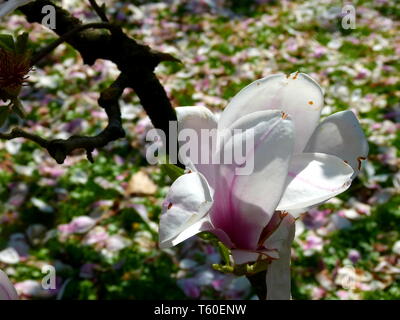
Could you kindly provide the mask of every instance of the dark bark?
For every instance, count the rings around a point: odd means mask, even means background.
[[[176,121],[176,114],[163,87],[154,72],[155,67],[162,61],[179,61],[170,55],[155,51],[146,45],[140,43],[126,35],[120,27],[106,22],[83,25],[80,20],[70,15],[70,13],[49,0],[38,0],[20,8],[29,22],[41,23],[43,17],[42,8],[47,5],[52,5],[56,10],[56,27],[54,31],[60,38],[52,44],[44,48],[33,57],[33,63],[37,63],[62,42],[66,42],[75,48],[81,55],[85,64],[92,65],[98,59],[110,60],[116,64],[121,72],[119,77],[112,86],[103,91],[99,100],[99,105],[105,109],[109,119],[108,126],[96,137],[73,136],[68,139],[47,141],[39,137],[31,139],[48,150],[51,156],[59,163],[63,163],[67,155],[71,154],[74,150],[83,148],[87,151],[89,160],[91,160],[91,152],[96,148],[102,147],[108,143],[125,135],[122,125],[118,101],[124,89],[128,87],[132,88],[138,96],[143,107],[150,118],[155,128],[163,130],[168,138],[169,121]],[[28,139],[36,136],[25,132],[17,127],[9,134],[2,134],[0,138],[6,139],[23,136]],[[95,7],[96,12],[101,15],[101,8]],[[102,16],[103,22],[106,17]]]
[[[260,300],[266,300],[267,295],[267,291],[266,276],[267,270],[264,271],[260,272],[259,272],[252,275],[248,275],[247,278],[251,284],[257,295]]]

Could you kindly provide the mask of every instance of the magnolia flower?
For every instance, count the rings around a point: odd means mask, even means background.
[[[346,190],[360,169],[361,160],[367,157],[368,145],[357,119],[351,111],[337,112],[319,123],[323,102],[323,91],[309,75],[296,73],[288,76],[282,74],[272,75],[252,83],[240,91],[227,106],[218,119],[205,107],[176,107],[179,131],[188,128],[196,130],[199,137],[201,129],[217,129],[217,144],[211,146],[200,140],[199,152],[204,152],[205,148],[212,148],[211,154],[221,153],[243,143],[248,139],[247,130],[252,129],[254,133],[254,147],[246,154],[245,161],[254,161],[254,170],[248,175],[237,175],[238,164],[189,164],[190,173],[180,176],[172,185],[164,202],[160,225],[160,248],[166,248],[175,245],[202,231],[212,232],[231,250],[235,263],[240,264],[263,258],[273,260],[267,272],[268,299],[290,299],[290,249],[294,234],[294,218],[287,211],[295,215],[327,200]],[[235,135],[236,139],[221,139],[220,131],[242,129],[241,133]]]
[[[14,287],[4,272],[0,270],[0,300],[18,300],[18,295]]]
[[[29,73],[31,69],[30,62],[30,53],[19,53],[7,50],[0,47],[0,100],[6,101],[10,100],[9,107],[17,108],[23,116],[22,105],[18,98],[20,92],[22,87],[26,82]],[[8,148],[17,150],[11,150],[18,153],[18,143],[13,145],[8,144]]]
[[[8,0],[6,1],[1,1],[0,6],[0,17],[7,15],[19,7],[35,0]]]

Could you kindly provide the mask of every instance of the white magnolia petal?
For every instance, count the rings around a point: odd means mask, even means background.
[[[242,264],[255,261],[258,259],[259,255],[257,252],[253,251],[241,250],[237,249],[233,249],[232,251],[231,249],[231,253],[235,264]]]
[[[217,127],[217,120],[215,116],[208,108],[200,106],[187,106],[183,107],[176,107],[175,109],[177,116],[178,121],[181,126],[185,128],[192,128],[196,130],[204,129],[204,128],[208,129],[212,129]]]
[[[199,233],[205,231],[212,231],[213,227],[211,223],[210,224],[209,216],[207,215],[202,218],[201,218],[192,224],[190,224],[181,232],[175,237],[172,238],[164,241],[160,243],[160,248],[162,249],[177,245],[178,244]]]
[[[267,270],[266,280],[267,286],[267,300],[290,300],[291,296],[290,259],[291,261],[291,247],[295,234],[295,220],[289,215],[284,218],[284,219],[278,228],[265,243],[266,247],[269,248],[277,249],[279,253],[279,259],[272,261]]]
[[[272,75],[256,81],[252,83],[240,91],[232,100],[223,112],[218,123],[218,128],[221,129],[228,127],[233,124],[236,120],[245,115],[256,111],[272,109],[277,109],[285,112],[289,114],[293,120],[296,134],[295,139],[294,153],[301,153],[306,144],[319,122],[320,114],[323,104],[323,92],[318,83],[306,74],[301,73],[299,74],[292,74],[288,77],[282,74]]]
[[[187,157],[195,165],[196,169],[204,175],[212,188],[214,184],[215,172],[215,166],[212,162],[212,156],[215,151],[217,131],[217,120],[214,114],[207,108],[199,106],[189,106],[187,107],[179,107],[175,108],[178,121],[178,136],[180,147],[180,159],[183,163],[187,164]],[[190,151],[187,155],[182,148],[184,146]]]
[[[295,218],[297,218],[309,211],[312,207],[307,207],[298,209],[285,210]]]
[[[257,260],[261,257],[262,258],[273,259],[277,259],[279,258],[279,254],[277,250],[269,250],[261,249],[263,250],[252,251],[236,249],[232,249],[231,251],[235,264],[242,264],[256,261]]]
[[[8,277],[1,269],[0,272],[0,300],[18,300],[19,298],[17,293],[14,287],[8,278]]]
[[[288,175],[287,187],[276,210],[290,210],[306,208],[323,202],[343,192],[350,186],[353,173],[353,169],[341,159],[331,155],[316,153],[304,153],[293,156]]]
[[[224,155],[233,153],[246,154],[241,163],[233,156],[233,164],[228,164],[228,160],[221,156],[220,170],[218,174],[214,198],[214,204],[211,214],[211,221],[215,227],[224,230],[239,249],[255,249],[260,234],[274,212],[284,189],[293,146],[293,126],[291,120],[282,115],[281,111],[273,110],[255,112],[243,117],[233,124],[231,130],[241,130],[225,140],[219,153]]]
[[[0,4],[0,17],[2,17],[10,13],[19,7],[35,0],[12,0]]]
[[[368,143],[356,117],[352,111],[347,110],[347,111],[338,112],[328,117],[318,125],[310,139],[304,151],[312,153],[315,152],[328,154],[336,156],[349,163],[354,171],[354,176],[358,173],[361,165],[361,160],[366,159],[368,154]]]
[[[173,183],[163,204],[162,214],[160,220],[160,228],[159,232],[160,240],[160,246],[165,247],[171,244],[170,240],[177,237],[183,231],[201,219],[208,211],[212,203],[212,199],[208,185],[201,173],[193,172],[191,173],[182,175]]]

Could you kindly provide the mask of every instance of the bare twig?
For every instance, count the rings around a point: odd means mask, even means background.
[[[15,128],[9,133],[0,133],[0,138],[5,140],[9,140],[17,138],[25,138],[34,142],[41,146],[41,147],[46,148],[48,147],[49,143],[47,140],[40,137],[34,134],[29,133],[20,128]]]
[[[92,137],[75,135],[67,139],[63,139],[47,140],[31,133],[29,133],[20,128],[15,128],[9,133],[0,133],[0,139],[4,139],[9,140],[20,137],[33,141],[42,147],[48,150],[49,154],[60,164],[64,162],[66,156],[71,154],[74,150],[81,149],[86,150],[87,156],[89,161],[93,162],[92,152],[97,148],[103,147],[112,141],[116,140],[125,136],[125,133],[122,127],[121,115],[118,101],[125,87],[125,80],[123,76],[119,76],[113,84],[102,92],[98,101],[100,106],[104,108],[108,117],[108,125],[102,132],[97,135]]]
[[[89,29],[108,29],[115,32],[118,28],[108,23],[88,23],[90,24],[80,25],[71,30],[67,32],[61,36],[56,40],[41,50],[32,58],[31,62],[31,66],[36,64],[42,59],[49,54],[60,45],[76,34],[82,31]]]
[[[90,4],[100,18],[103,22],[109,22],[109,21],[105,13],[104,9],[97,4],[96,0],[89,0]]]

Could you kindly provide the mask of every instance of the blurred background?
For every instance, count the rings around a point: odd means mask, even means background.
[[[310,211],[299,221],[292,253],[293,299],[400,299],[400,162],[399,158],[400,138],[400,2],[392,0],[350,2],[355,11],[354,22],[346,13],[343,1],[275,1],[225,0],[118,1],[106,0],[107,15],[122,25],[127,34],[157,50],[171,53],[184,64],[164,63],[157,68],[157,73],[174,106],[205,105],[218,113],[242,87],[259,78],[278,72],[290,73],[297,71],[308,73],[319,82],[325,91],[323,117],[338,111],[350,109],[358,116],[369,141],[370,153],[361,173],[347,192]],[[151,124],[133,91],[125,90],[121,103],[127,139],[122,139],[94,152],[94,164],[89,163],[84,154],[75,154],[61,166],[33,143],[18,139],[0,142],[0,268],[8,273],[23,299],[242,299],[256,298],[245,278],[236,278],[212,270],[211,264],[221,261],[215,247],[196,237],[175,248],[161,251],[157,247],[157,229],[161,204],[171,182],[156,166],[149,166],[144,157],[146,148],[145,135]],[[91,67],[84,65],[78,53],[67,45],[62,45],[30,73],[29,85],[23,89],[22,100],[28,115],[24,123],[15,116],[0,129],[4,131],[17,124],[45,137],[66,138],[74,134],[96,134],[106,125],[106,114],[97,105],[98,92],[110,84],[118,74],[116,66],[108,61],[99,60]],[[32,46],[36,49],[56,39],[54,34],[40,25],[27,23],[23,15],[16,13],[1,19],[0,32],[15,34],[28,30]],[[98,20],[85,1],[63,0],[58,2],[75,16],[87,22]],[[44,265],[54,265],[56,273],[56,288],[48,291],[41,286]]]

